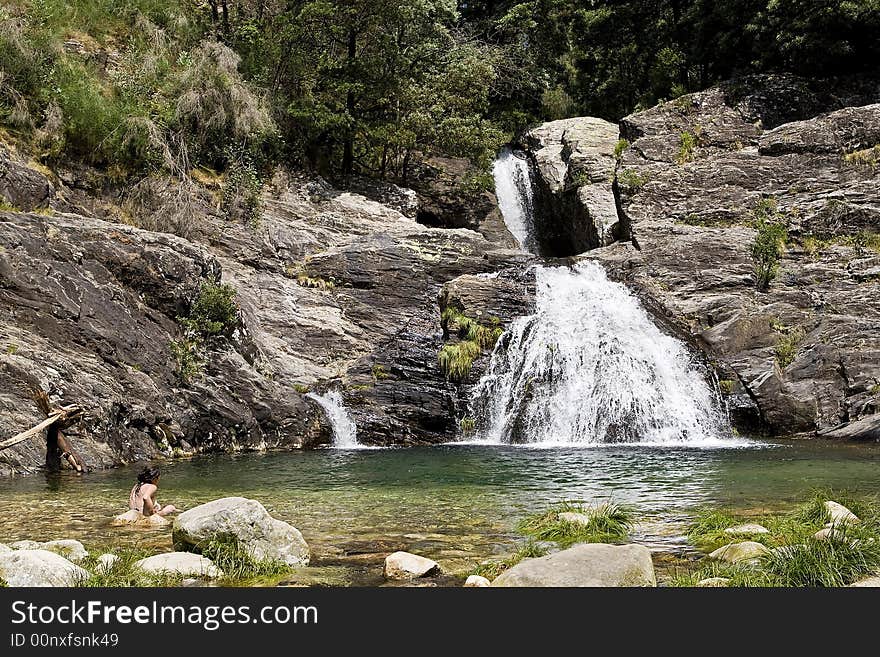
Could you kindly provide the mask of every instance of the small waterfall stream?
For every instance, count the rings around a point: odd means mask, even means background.
[[[517,319],[502,336],[494,350],[489,367],[473,390],[471,401],[480,430],[480,442],[552,445],[579,445],[621,443],[698,445],[719,441],[724,434],[724,419],[717,393],[708,384],[704,370],[680,341],[662,332],[626,287],[608,279],[602,266],[589,260],[570,267],[537,266],[536,271],[536,307],[535,314]],[[496,194],[506,225],[525,250],[533,251],[534,204],[528,163],[508,149],[501,151],[494,167]]]
[[[356,424],[344,406],[341,393],[335,389],[322,394],[312,392],[305,395],[318,403],[324,410],[332,428],[333,436],[333,447],[340,448],[358,448]]]

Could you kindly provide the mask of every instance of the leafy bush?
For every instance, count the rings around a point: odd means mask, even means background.
[[[239,326],[238,306],[235,302],[236,290],[229,284],[219,284],[209,281],[203,284],[197,297],[191,308],[189,315],[184,321],[186,325],[194,330],[202,337],[224,334],[228,335]]]
[[[630,142],[624,138],[620,138],[615,146],[613,153],[615,158],[619,160],[622,156],[623,152],[630,147]]]
[[[648,182],[649,178],[648,174],[640,174],[636,169],[624,169],[617,174],[617,178],[618,184],[628,191],[635,192],[639,190]]]
[[[169,343],[172,356],[175,362],[175,373],[180,381],[187,384],[201,377],[204,369],[205,359],[202,350],[202,344],[199,339],[191,338],[185,338],[178,341],[173,340]]]
[[[787,227],[774,199],[761,199],[753,211],[753,224],[757,232],[751,250],[757,290],[766,291],[778,272],[779,262],[787,237]]]

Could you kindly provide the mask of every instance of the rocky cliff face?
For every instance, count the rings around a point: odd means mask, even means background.
[[[72,431],[76,448],[92,468],[177,452],[290,448],[330,442],[332,433],[321,408],[305,396],[308,391],[339,387],[366,437],[375,442],[402,443],[448,440],[456,436],[455,387],[447,383],[437,364],[437,352],[443,343],[438,296],[444,283],[462,274],[475,275],[515,265],[525,259],[518,251],[496,246],[475,230],[426,227],[388,205],[334,189],[319,179],[278,175],[264,192],[262,221],[257,228],[224,219],[204,202],[190,240],[89,217],[82,197],[4,148],[3,192],[8,210],[0,215],[0,436],[5,439],[44,419],[31,397],[34,388],[48,391],[53,404],[80,404],[87,419]],[[185,316],[206,280],[234,286],[241,324],[233,335],[208,341],[203,374],[184,384],[177,375],[170,342],[183,339],[179,317]],[[31,471],[44,463],[46,449],[39,436],[0,453],[0,474]]]
[[[689,95],[621,120],[615,181],[617,225],[624,228],[614,244],[587,252],[634,289],[660,320],[704,352],[716,368],[736,421],[746,428],[761,428],[780,435],[801,433],[880,440],[880,192],[878,163],[880,126],[877,85],[818,92],[794,78],[761,78]],[[557,173],[569,167],[573,131],[580,148],[607,154],[619,136],[588,118],[568,120],[561,133],[556,124],[544,125],[528,137],[542,184],[559,197],[572,194]],[[759,207],[769,208],[787,226],[788,236],[777,274],[766,292],[756,289],[751,248],[756,236],[755,219]],[[607,201],[596,203],[577,190],[580,220],[607,215]],[[578,229],[594,234],[610,222],[604,219]]]

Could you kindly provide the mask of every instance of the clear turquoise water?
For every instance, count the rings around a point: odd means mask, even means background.
[[[789,507],[815,488],[845,489],[856,494],[880,494],[880,446],[801,441],[795,442],[755,442],[746,447],[706,449],[638,446],[536,449],[504,446],[453,445],[424,448],[346,451],[324,450],[281,453],[208,456],[163,464],[159,500],[185,508],[219,497],[237,495],[258,499],[276,516],[297,526],[313,548],[315,564],[328,568],[372,570],[381,553],[404,548],[436,559],[450,571],[464,570],[483,559],[511,552],[517,537],[514,527],[521,517],[562,499],[613,500],[635,505],[642,519],[635,538],[658,549],[681,550],[683,528],[689,515],[699,506],[716,505],[742,509],[777,509]],[[122,543],[170,547],[170,530],[136,530],[111,528],[110,517],[125,510],[138,464],[127,467],[79,476],[69,473],[0,480],[0,542],[28,539],[78,538],[88,547]]]

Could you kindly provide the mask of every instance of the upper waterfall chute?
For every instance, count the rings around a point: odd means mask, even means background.
[[[692,356],[683,343],[659,330],[634,296],[623,285],[609,280],[600,264],[586,260],[572,267],[536,267],[536,313],[516,320],[497,344],[488,369],[474,389],[473,401],[481,426],[481,440],[490,443],[512,443],[578,445],[617,443],[696,444],[720,441],[724,424],[717,393],[708,385],[703,367]]]
[[[516,152],[509,147],[504,147],[500,152],[493,166],[493,173],[496,197],[506,226],[524,251],[534,252],[534,233],[533,226],[534,204],[533,188],[529,163],[525,156]]]

